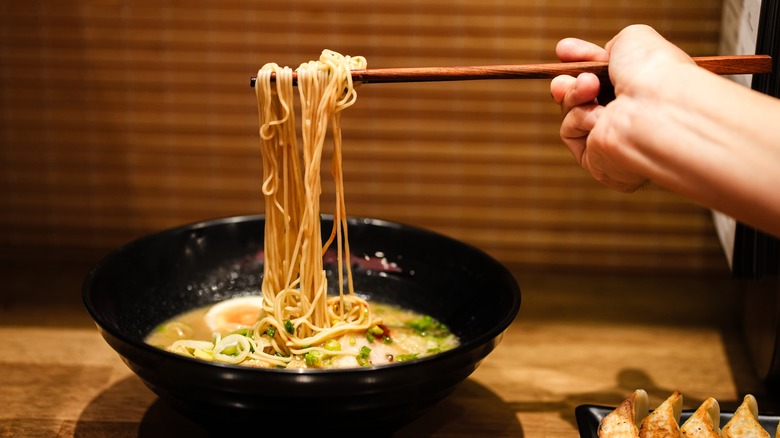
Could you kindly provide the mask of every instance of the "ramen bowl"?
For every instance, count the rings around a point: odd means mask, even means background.
[[[374,219],[350,218],[348,224],[355,292],[371,301],[392,304],[432,316],[447,325],[461,340],[457,348],[413,361],[349,369],[263,369],[208,362],[171,353],[145,343],[144,338],[159,324],[185,311],[241,295],[258,294],[262,280],[264,216],[241,216],[214,220],[166,230],[134,241],[108,255],[91,270],[83,285],[83,300],[101,335],[145,385],[173,408],[208,429],[228,428],[233,431],[244,428],[267,431],[275,426],[327,424],[370,425],[373,430],[393,430],[413,420],[448,395],[477,368],[481,361],[497,347],[504,333],[518,313],[522,297],[517,282],[503,265],[473,246],[424,229]],[[338,285],[336,267],[327,263],[328,285]],[[323,217],[322,232],[330,233],[332,217]]]

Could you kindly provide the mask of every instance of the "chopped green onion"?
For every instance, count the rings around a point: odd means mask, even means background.
[[[294,326],[291,320],[285,320],[284,325],[285,329],[289,334],[293,334],[294,332]]]
[[[307,352],[304,356],[305,361],[308,366],[315,366],[319,364],[322,356],[321,352],[317,350],[314,350]]]
[[[368,358],[371,352],[371,348],[370,348],[366,346],[362,346],[360,349],[359,353],[356,357],[357,361],[360,366],[367,366],[371,365],[371,361]]]
[[[326,341],[324,345],[324,348],[330,351],[340,351],[341,349],[341,345],[338,341],[334,339],[329,339],[331,340]]]
[[[232,332],[229,334],[238,334],[245,337],[252,338],[253,336],[253,330],[247,328],[243,328]]]
[[[211,361],[213,361],[214,357],[211,353],[206,351],[199,348],[195,348],[193,352],[193,356],[200,359]]]
[[[447,337],[450,333],[449,328],[445,325],[437,321],[429,315],[425,315],[423,316],[412,320],[406,323],[406,325],[414,330],[418,334],[422,336]]]
[[[266,334],[271,338],[273,338],[275,336],[276,332],[276,328],[275,326],[271,326],[267,329]]]
[[[412,360],[416,359],[419,355],[417,353],[414,353],[410,354],[406,354],[398,355],[395,357],[396,361],[400,362]]]

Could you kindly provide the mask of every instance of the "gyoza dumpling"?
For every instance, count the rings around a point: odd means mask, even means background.
[[[649,403],[647,393],[641,389],[637,389],[614,410],[605,416],[600,422],[598,429],[598,436],[601,438],[635,438],[639,437],[639,426],[648,413]]]
[[[705,400],[688,420],[685,421],[681,427],[683,437],[690,438],[706,438],[711,437],[722,438],[721,431],[719,426],[720,414],[720,409],[718,401],[711,397]]]
[[[679,423],[682,409],[683,396],[679,391],[674,391],[670,396],[642,421],[639,432],[639,438],[678,438],[682,436]]]
[[[735,412],[733,416],[722,429],[723,436],[727,438],[740,438],[744,437],[757,438],[770,438],[769,434],[758,421],[758,407],[757,402],[754,396],[748,394],[743,399],[742,403]]]

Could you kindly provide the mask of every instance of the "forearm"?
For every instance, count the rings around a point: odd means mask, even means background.
[[[635,159],[640,172],[656,183],[690,198],[696,202],[735,217],[742,221],[780,236],[780,106],[775,99],[758,93],[744,93],[744,87],[692,66],[683,66],[680,74],[689,75],[685,81],[679,81],[672,77],[658,82],[662,88],[655,90],[653,95],[635,96],[627,106],[627,122],[631,127],[628,141],[637,155]]]

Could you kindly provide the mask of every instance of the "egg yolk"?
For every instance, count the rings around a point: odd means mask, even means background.
[[[216,304],[205,314],[205,321],[211,330],[225,332],[252,327],[262,315],[262,297],[252,297],[241,297],[230,299]]]
[[[222,324],[235,324],[243,326],[252,326],[257,320],[259,313],[258,308],[247,306],[237,307],[228,309],[221,314],[219,319]]]

